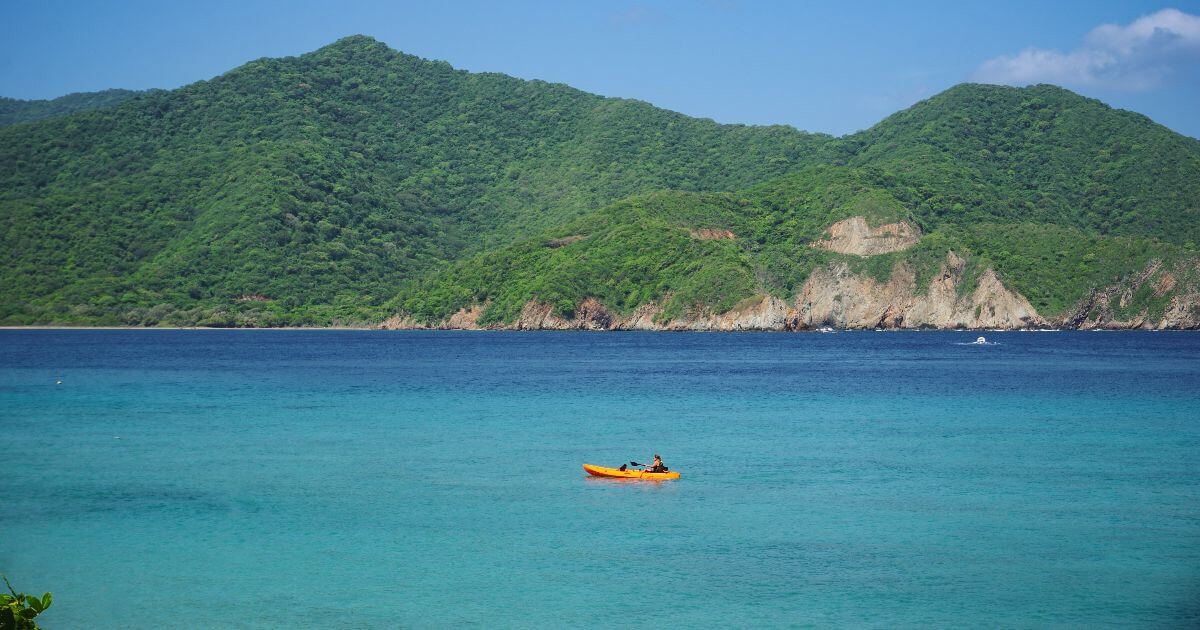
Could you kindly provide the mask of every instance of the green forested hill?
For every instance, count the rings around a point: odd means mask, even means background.
[[[1046,315],[1057,315],[1095,289],[1142,270],[1153,259],[1172,267],[1195,256],[1195,251],[1153,238],[1105,236],[1071,227],[1027,222],[947,223],[928,233],[910,250],[865,257],[810,247],[833,222],[859,215],[874,225],[915,219],[914,214],[865,170],[826,166],[810,168],[733,194],[663,191],[626,199],[588,217],[518,242],[461,260],[404,287],[389,308],[423,322],[440,322],[460,309],[487,303],[481,324],[512,322],[529,299],[552,304],[559,313],[569,317],[584,298],[594,297],[620,315],[653,301],[662,305],[664,320],[704,311],[720,313],[761,292],[789,300],[815,268],[838,262],[865,276],[886,282],[898,262],[912,266],[923,285],[930,280],[951,251],[973,260],[972,274],[991,266]],[[1121,307],[1126,315],[1147,307],[1160,316],[1164,305],[1142,294]],[[697,230],[726,230],[731,239],[697,239]],[[1196,266],[1188,280],[1195,281],[1200,268]]]
[[[889,117],[869,130],[845,138],[849,164],[874,167],[894,177],[898,193],[912,202],[928,225],[969,221],[1031,221],[1070,226],[1102,233],[1159,237],[1179,243],[1200,243],[1200,141],[1177,134],[1139,114],[1115,109],[1055,86],[1039,85],[1026,88],[963,84]]]
[[[560,85],[523,81],[497,74],[472,74],[396,52],[367,37],[351,37],[300,58],[258,60],[219,77],[170,92],[155,93],[117,107],[0,130],[0,237],[17,264],[1,273],[0,290],[6,298],[0,320],[106,316],[127,307],[225,304],[241,295],[262,295],[287,301],[291,311],[314,305],[325,314],[334,302],[355,306],[387,298],[397,282],[466,252],[575,217],[629,194],[661,188],[728,190],[781,174],[812,158],[831,139],[786,128],[721,125],[668,112],[640,102],[597,97]]]
[[[96,92],[74,93],[47,100],[23,100],[4,97],[0,97],[0,126],[4,126],[34,121],[57,116],[61,116],[83,111],[113,106],[141,94],[141,92],[122,89],[111,89]]]
[[[796,288],[815,265],[844,257],[808,246],[832,222],[858,214],[879,222],[909,218],[906,210],[888,193],[870,184],[860,172],[834,167],[813,167],[737,194],[660,191],[627,199],[586,217],[513,244],[470,257],[404,287],[392,308],[425,321],[437,321],[473,304],[491,302],[483,323],[511,321],[531,297],[551,304],[568,316],[584,297],[593,297],[621,313],[652,301],[666,300],[666,315],[677,316],[704,305],[720,312],[764,288],[784,296]],[[691,233],[697,230],[723,230],[735,236],[730,239],[696,239]]]
[[[377,321],[398,310],[433,319],[474,301],[496,304],[489,317],[502,321],[535,293],[569,311],[583,295],[611,300],[615,309],[672,296],[672,309],[721,308],[751,291],[793,292],[813,267],[839,255],[807,247],[835,220],[856,214],[875,219],[906,218],[932,233],[913,254],[969,244],[1012,267],[1016,284],[1041,276],[1057,284],[1033,290],[1045,308],[1060,308],[1100,274],[1035,275],[1041,249],[1012,255],[992,225],[1087,241],[1125,235],[1157,247],[1192,252],[1200,223],[1200,144],[1144,119],[1054,87],[959,86],[854,135],[841,139],[784,128],[719,125],[628,100],[598,97],[562,85],[466,72],[401,53],[359,35],[299,57],[261,60],[178,90],[153,92],[114,106],[0,129],[0,243],[10,263],[0,269],[0,323],[271,325]],[[692,240],[684,227],[721,227],[739,233],[738,241]],[[588,234],[570,248],[545,248],[546,239]],[[1102,264],[1106,278],[1136,263],[1132,259]],[[887,257],[855,264],[886,274]]]

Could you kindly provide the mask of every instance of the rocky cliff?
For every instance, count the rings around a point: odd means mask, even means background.
[[[1007,288],[989,267],[980,275],[973,290],[964,291],[965,261],[951,251],[936,276],[925,286],[920,286],[912,268],[907,263],[897,263],[887,283],[851,273],[846,265],[841,263],[814,271],[797,296],[793,312],[789,319],[789,328],[797,330],[827,326],[843,328],[994,328],[1015,329],[1041,327],[1047,324],[1023,296]]]
[[[1023,297],[1007,288],[991,269],[984,271],[971,291],[961,294],[965,262],[951,252],[938,274],[925,287],[919,287],[915,274],[907,264],[898,264],[887,283],[852,273],[844,263],[816,270],[790,303],[773,296],[761,295],[746,299],[725,313],[698,313],[693,316],[663,320],[661,307],[653,303],[644,305],[625,315],[618,315],[594,299],[584,299],[570,319],[557,315],[551,305],[535,301],[528,302],[515,322],[506,325],[480,326],[477,322],[483,310],[479,305],[464,309],[430,328],[453,329],[499,328],[521,330],[695,330],[699,331],[802,330],[829,327],[850,329],[901,328],[993,328],[1016,329],[1049,326]],[[384,324],[383,328],[425,328],[410,320],[395,317]]]
[[[1155,260],[1150,262],[1142,271],[1128,280],[1095,289],[1067,313],[1056,321],[1055,325],[1065,328],[1118,330],[1123,329],[1200,329],[1200,293],[1194,285],[1188,287],[1182,286],[1179,278],[1200,275],[1200,262],[1193,260],[1168,268],[1161,261]],[[1153,299],[1163,302],[1161,315],[1155,316],[1146,307],[1131,313],[1129,306],[1138,292],[1149,292]]]
[[[903,221],[871,228],[863,216],[855,216],[835,223],[828,228],[828,237],[814,242],[811,246],[841,253],[862,256],[869,256],[906,250],[919,242],[921,234],[920,229]]]

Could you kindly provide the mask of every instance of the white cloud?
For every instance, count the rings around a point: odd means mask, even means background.
[[[1180,69],[1194,71],[1200,59],[1200,17],[1174,9],[1165,9],[1140,17],[1127,25],[1105,24],[1092,29],[1081,47],[1067,52],[1036,48],[1028,48],[1014,55],[1003,55],[986,61],[976,70],[973,79],[979,82],[1019,85],[1043,82],[1134,91],[1151,89],[1160,85]]]
[[[1200,17],[1174,9],[1165,9],[1140,18],[1126,26],[1107,24],[1095,28],[1087,37],[1089,44],[1125,55],[1136,54],[1148,48],[1177,49],[1191,48],[1195,52],[1200,52]]]

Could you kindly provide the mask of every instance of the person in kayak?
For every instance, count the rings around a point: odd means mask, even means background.
[[[667,472],[668,468],[663,463],[659,454],[655,454],[652,464],[645,468],[646,472],[653,472],[658,473]]]

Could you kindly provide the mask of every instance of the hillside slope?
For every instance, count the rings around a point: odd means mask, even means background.
[[[1200,144],[1140,117],[1054,87],[957,86],[857,134],[839,139],[783,127],[719,125],[628,100],[599,97],[561,85],[463,71],[398,52],[368,37],[354,36],[300,57],[257,60],[211,80],[139,96],[114,106],[0,128],[0,245],[10,256],[0,271],[0,322],[236,326],[367,324],[441,325],[470,313],[478,325],[532,325],[531,307],[551,328],[602,308],[614,327],[626,316],[663,326],[713,328],[722,315],[766,309],[790,326],[907,326],[1157,325],[1193,321],[1194,262],[1200,227]]]
[[[870,129],[846,138],[847,164],[873,167],[895,178],[894,189],[914,206],[926,227],[974,221],[1015,221],[1051,223],[1111,234],[1157,237],[1179,243],[1200,243],[1200,140],[1177,134],[1139,114],[1116,109],[1055,86],[1041,85],[1023,88],[964,83],[883,120]]]
[[[0,272],[0,290],[6,298],[0,321],[143,320],[133,309],[188,307],[214,311],[247,295],[286,300],[298,321],[317,323],[357,312],[391,294],[396,283],[467,252],[573,218],[629,194],[661,188],[715,190],[735,188],[786,172],[821,150],[831,139],[786,128],[721,125],[668,112],[640,102],[598,97],[563,86],[490,74],[471,74],[393,51],[368,37],[351,37],[299,58],[258,60],[214,79],[169,92],[154,93],[117,107],[0,130],[0,243],[19,264]]]
[[[121,89],[109,89],[96,92],[74,93],[47,100],[25,100],[0,97],[0,126],[5,126],[23,123],[90,110],[114,106],[137,96],[144,92]]]
[[[917,225],[914,213],[863,171],[846,167],[815,167],[733,194],[659,192],[619,202],[585,219],[456,263],[404,288],[389,307],[399,314],[386,323],[393,328],[513,328],[797,330],[825,327],[882,328],[1194,327],[1200,324],[1200,257],[1185,247],[1146,237],[1103,236],[1076,228],[1034,223],[948,224],[927,233]]]

